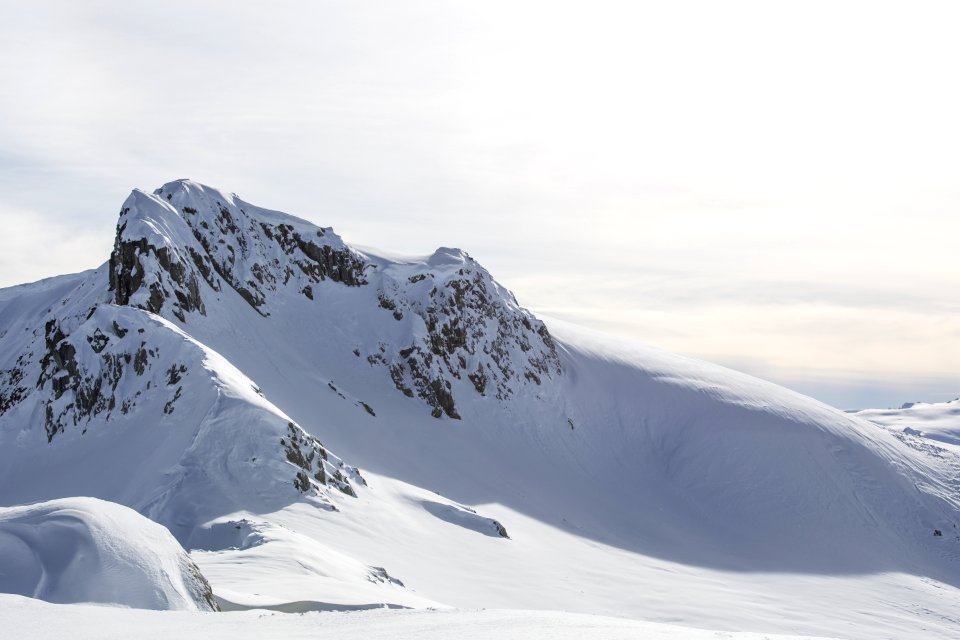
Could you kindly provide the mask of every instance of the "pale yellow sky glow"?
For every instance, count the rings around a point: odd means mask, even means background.
[[[954,2],[324,2],[234,3],[0,2],[0,192],[0,286],[95,266],[108,255],[117,209],[130,187],[153,188],[173,178],[187,177],[237,191],[246,199],[333,226],[350,241],[416,254],[444,244],[464,247],[535,310],[761,375],[845,407],[960,396],[960,215],[960,82],[960,5]]]

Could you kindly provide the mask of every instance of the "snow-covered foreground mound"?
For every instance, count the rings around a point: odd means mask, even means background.
[[[57,603],[98,603],[157,610],[216,610],[209,584],[168,530],[126,507],[94,498],[67,498],[27,506],[0,508],[0,593],[13,593]],[[67,628],[64,637],[77,636]],[[103,632],[92,625],[90,631]],[[19,630],[14,635],[21,638]]]
[[[0,628],[17,630],[16,637],[26,640],[54,637],[76,640],[124,640],[133,637],[143,640],[166,640],[179,637],[202,638],[209,640],[242,640],[266,638],[311,639],[326,637],[384,640],[565,640],[601,639],[608,640],[801,640],[801,636],[787,636],[747,633],[726,633],[607,617],[543,611],[468,610],[370,611],[343,613],[310,613],[298,615],[258,611],[212,615],[171,612],[160,613],[79,606],[57,606],[0,594]]]

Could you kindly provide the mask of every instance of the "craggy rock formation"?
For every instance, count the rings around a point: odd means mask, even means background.
[[[294,487],[303,494],[322,486],[334,487],[348,496],[356,497],[356,493],[350,480],[364,486],[367,484],[355,467],[348,466],[339,458],[331,453],[315,438],[306,433],[298,426],[289,421],[287,434],[279,441],[285,452],[286,460],[298,468],[293,483]]]
[[[78,316],[67,315],[47,319],[42,331],[34,330],[26,347],[17,357],[17,366],[0,373],[0,417],[14,409],[33,410],[42,417],[47,442],[52,442],[56,436],[74,428],[82,435],[97,418],[107,421],[134,411],[145,395],[162,402],[165,414],[172,414],[182,394],[190,370],[171,353],[169,358],[161,357],[161,348],[148,319],[135,311],[106,306],[95,308]],[[32,378],[33,386],[24,384]],[[166,365],[165,373],[158,369]]]
[[[136,306],[158,314],[168,309],[179,322],[185,322],[191,311],[206,315],[206,306],[200,290],[202,280],[216,293],[229,286],[262,315],[269,315],[263,307],[270,294],[281,288],[290,288],[312,298],[312,285],[327,280],[349,286],[367,285],[366,263],[329,229],[321,229],[292,217],[263,210],[230,196],[188,181],[176,181],[158,189],[152,196],[139,191],[133,192],[122,208],[110,265],[110,287],[116,304]]]
[[[46,322],[44,336],[44,352],[40,362],[40,372],[35,386],[43,398],[45,430],[48,442],[69,426],[86,425],[93,418],[102,414],[107,421],[115,410],[125,414],[134,408],[140,395],[150,387],[145,379],[142,384],[130,384],[138,389],[127,398],[116,391],[125,373],[140,378],[153,366],[149,363],[158,356],[153,348],[148,348],[144,339],[135,350],[122,344],[116,350],[108,349],[111,340],[100,327],[94,326],[99,318],[95,312],[82,326],[81,333],[94,327],[84,340],[78,341],[65,334],[55,318]],[[123,339],[115,334],[114,341]],[[170,400],[171,413],[174,400]],[[132,336],[127,342],[134,343]]]
[[[354,301],[364,315],[382,314],[410,330],[363,355],[370,364],[383,367],[399,392],[425,401],[432,416],[458,419],[457,395],[475,393],[504,401],[523,386],[540,386],[544,379],[561,374],[560,362],[547,328],[523,307],[464,251],[442,248],[423,262],[406,262],[372,258],[351,249],[329,228],[320,228],[291,216],[255,207],[235,197],[189,181],[175,181],[149,195],[136,190],[123,206],[109,270],[109,286],[115,304],[135,306],[186,324],[191,313],[206,315],[210,299],[231,288],[263,317],[271,314],[270,299],[292,293],[321,304],[329,294],[322,284],[326,281],[357,291]],[[370,335],[357,335],[358,345],[369,344]],[[366,328],[377,334],[376,321]],[[375,294],[374,304],[365,302]]]
[[[397,389],[406,395],[420,397],[431,407],[434,417],[459,418],[454,395],[470,391],[505,401],[519,388],[529,385],[540,386],[543,380],[561,374],[561,366],[555,345],[544,324],[518,305],[514,297],[494,281],[488,272],[463,251],[442,249],[431,257],[424,272],[413,267],[392,266],[386,269],[379,298],[381,307],[399,320],[408,317],[425,330],[412,332],[408,343],[403,345],[381,345],[380,352],[367,356],[369,362],[386,366]]]
[[[146,301],[135,305],[158,314],[162,311],[165,303],[169,302],[173,313],[181,322],[185,321],[185,314],[194,311],[206,315],[206,310],[200,295],[197,273],[188,269],[186,263],[168,247],[155,247],[144,238],[134,241],[124,239],[126,224],[118,225],[115,246],[110,258],[110,290],[114,292],[114,302],[119,305],[129,305],[133,295],[146,285],[148,293]],[[195,252],[191,252],[199,269],[204,265],[202,258]],[[147,269],[152,262],[160,269]],[[149,275],[154,276],[145,285],[145,278]]]
[[[150,508],[150,516],[162,522],[169,516],[164,505],[176,504],[176,495],[188,485],[201,492],[215,491],[224,481],[205,486],[213,472],[194,473],[189,470],[207,465],[231,478],[226,484],[250,482],[256,491],[271,493],[265,488],[272,482],[274,499],[294,500],[298,493],[313,498],[315,503],[335,509],[327,495],[329,490],[356,498],[356,487],[366,484],[359,471],[336,456],[296,424],[236,399],[240,417],[222,420],[217,382],[210,377],[223,374],[206,369],[209,353],[170,324],[134,308],[107,304],[76,315],[66,314],[46,320],[42,331],[36,331],[16,360],[17,366],[0,371],[0,428],[37,423],[43,425],[43,436],[49,445],[64,439],[88,438],[88,430],[103,432],[115,428],[139,430],[144,423],[172,434],[186,430],[196,434],[183,441],[192,444],[185,452],[169,485]],[[261,474],[257,479],[244,477],[246,460],[256,461]],[[251,455],[237,462],[233,451],[242,449]],[[227,379],[236,380],[240,373],[226,371]],[[247,394],[260,396],[258,389],[251,384]],[[179,507],[167,509],[179,514]]]
[[[34,327],[30,347],[0,371],[0,416],[26,400],[34,386],[40,394],[47,441],[100,415],[105,419],[134,410],[143,394],[162,395],[161,413],[173,415],[186,390],[183,378],[191,374],[184,364],[166,360],[139,318],[105,311],[113,304],[121,308],[141,309],[187,326],[191,314],[207,315],[211,306],[231,288],[262,316],[270,316],[272,299],[293,295],[320,305],[334,299],[347,301],[370,321],[359,325],[357,356],[383,323],[399,329],[363,356],[371,365],[382,367],[400,393],[423,400],[433,416],[459,419],[457,396],[474,393],[505,401],[524,386],[534,388],[562,372],[560,361],[548,330],[464,251],[443,248],[424,260],[400,261],[367,256],[348,247],[334,232],[287,215],[255,207],[234,196],[182,179],[165,185],[151,194],[135,190],[122,206],[102,293],[72,311],[48,316],[43,327]],[[336,472],[300,465],[303,476],[297,487],[303,491],[318,473],[336,478]],[[370,416],[376,415],[371,406],[361,403]]]

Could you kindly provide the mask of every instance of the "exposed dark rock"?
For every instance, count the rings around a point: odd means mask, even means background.
[[[450,382],[440,378],[436,378],[429,381],[421,391],[421,395],[434,409],[431,414],[435,417],[440,417],[441,414],[446,414],[448,417],[459,420],[460,416],[456,410],[454,399],[450,391]]]
[[[393,382],[398,390],[408,397],[414,397],[414,392],[404,384],[404,369],[402,364],[394,364],[390,366],[389,371]]]
[[[25,399],[29,392],[29,388],[20,385],[25,376],[24,367],[24,357],[22,354],[18,360],[18,366],[7,370],[0,371],[0,415],[2,415]]]
[[[87,340],[94,352],[100,354],[106,346],[110,339],[97,328],[92,336],[88,336]]]
[[[43,399],[44,425],[48,442],[66,429],[106,412],[107,420],[117,404],[116,391],[130,357],[124,353],[112,353],[107,350],[109,339],[100,328],[96,328],[91,336],[86,337],[92,351],[99,357],[91,367],[82,367],[77,356],[77,348],[63,331],[55,318],[46,322],[44,338],[45,351],[40,361],[40,372],[36,385],[37,391],[44,391],[49,381],[50,394]],[[133,400],[126,399],[120,409],[125,413],[133,406]],[[22,401],[26,394],[20,390],[14,397]],[[146,351],[142,365],[146,367]],[[62,401],[65,396],[69,401]]]
[[[167,384],[171,386],[178,383],[182,378],[181,374],[186,373],[187,369],[186,365],[182,365],[173,364],[167,371]]]
[[[263,297],[258,297],[248,289],[241,285],[235,285],[235,289],[248,304],[263,315],[263,313],[259,308],[265,301]]]
[[[113,321],[112,324],[113,329],[118,338],[123,338],[127,334],[128,330],[120,327],[116,321]]]
[[[479,363],[476,371],[468,374],[468,378],[473,384],[476,391],[484,396],[488,380],[484,372],[483,363]]]
[[[358,286],[368,284],[364,274],[367,265],[347,248],[334,250],[328,245],[319,246],[311,241],[302,239],[300,235],[294,232],[294,239],[300,249],[317,266],[309,268],[301,264],[304,271],[322,280],[328,278],[336,282],[340,282],[348,286]]]
[[[145,372],[148,360],[148,353],[145,348],[146,342],[142,342],[134,357],[134,369],[137,375],[141,375]]]
[[[331,464],[330,455],[320,442],[290,421],[287,426],[287,438],[282,438],[280,444],[284,449],[287,460],[298,468],[293,482],[295,487],[304,494],[315,486],[311,483],[316,480],[316,486],[331,486],[348,495],[356,497],[356,493],[340,468],[347,469],[352,476],[363,484],[366,484],[355,468],[347,467],[340,461],[338,468]]]
[[[186,219],[196,239],[204,249],[204,256],[192,250],[192,258],[204,279],[219,291],[219,284],[213,277],[214,272],[236,290],[246,302],[259,312],[266,301],[269,292],[281,284],[287,284],[296,274],[292,266],[303,274],[308,283],[300,289],[306,297],[313,299],[315,292],[309,283],[316,283],[327,279],[350,286],[359,286],[367,283],[364,273],[368,266],[347,247],[337,248],[305,238],[289,224],[272,224],[256,221],[241,210],[237,213],[219,202],[214,210],[213,225],[208,224],[206,220]],[[277,245],[289,259],[287,264],[266,258],[272,254],[271,244]],[[253,278],[240,277],[247,269]],[[322,231],[317,234],[318,239],[325,237]]]
[[[198,567],[193,562],[189,562],[189,570],[193,579],[196,584],[200,585],[201,591],[201,596],[209,607],[211,611],[218,612],[222,611],[216,599],[209,583],[203,575]]]
[[[109,290],[114,291],[114,302],[119,305],[129,305],[132,297],[144,284],[144,279],[149,272],[161,279],[148,283],[149,295],[146,304],[140,306],[154,313],[160,313],[166,301],[172,300],[173,312],[181,321],[185,321],[185,313],[195,311],[206,314],[205,306],[200,296],[199,285],[194,270],[188,270],[183,262],[172,253],[170,247],[155,247],[144,238],[130,240],[124,239],[125,222],[118,225],[114,249],[109,261]],[[147,268],[147,261],[155,261],[161,271],[157,273]]]
[[[164,414],[172,414],[175,408],[175,404],[177,400],[181,397],[182,391],[182,386],[177,388],[174,395],[165,405],[163,410]]]
[[[397,585],[401,587],[405,587],[404,583],[400,580],[391,576],[383,567],[370,567],[372,574],[378,581]]]
[[[408,347],[395,352],[396,356],[386,354],[383,359],[396,388],[407,396],[414,394],[428,403],[434,416],[457,417],[453,382],[467,377],[476,392],[482,395],[491,394],[501,400],[507,399],[520,384],[542,385],[544,378],[562,373],[554,342],[544,324],[518,306],[512,297],[497,286],[486,272],[467,257],[465,266],[431,288],[425,300],[420,293],[412,293],[408,299],[399,283],[389,293],[378,293],[379,306],[394,312],[397,320],[415,312],[422,319],[427,332]],[[419,273],[408,277],[404,286],[421,282],[427,278],[436,279],[435,275]]]
[[[306,473],[302,471],[298,471],[295,476],[293,483],[295,488],[302,493],[306,493],[311,487],[310,479],[308,477]]]
[[[192,260],[203,278],[211,287],[214,291],[221,291],[220,280],[214,277],[215,271],[208,255],[204,255],[195,250],[194,248],[190,247],[189,252]]]

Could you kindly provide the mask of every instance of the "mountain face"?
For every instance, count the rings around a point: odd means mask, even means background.
[[[677,621],[715,628],[843,635],[909,637],[923,626],[949,638],[960,626],[947,612],[933,623],[920,610],[946,612],[960,603],[958,452],[950,442],[931,448],[781,388],[731,371],[536,318],[466,252],[442,247],[429,256],[403,258],[347,245],[332,229],[250,204],[231,194],[181,179],[149,194],[135,190],[121,207],[113,252],[99,269],[0,290],[0,506],[85,494],[127,505],[170,529],[210,581],[220,607],[294,610],[404,606],[513,607],[568,610]],[[916,607],[904,612],[904,589]]]
[[[90,494],[113,498],[136,507],[182,536],[186,512],[200,508],[195,496],[186,506],[177,499],[177,494],[202,495],[210,510],[256,502],[282,504],[290,484],[324,504],[331,489],[351,496],[362,477],[266,400],[254,383],[223,359],[162,318],[131,307],[105,303],[96,283],[106,274],[102,267],[78,285],[78,298],[65,297],[57,309],[44,310],[43,324],[31,332],[25,325],[15,335],[23,345],[3,374],[6,383],[3,388],[5,436],[15,436],[17,445],[30,447],[42,432],[48,445],[68,457],[89,447],[102,462],[83,471],[86,479],[70,481],[75,485],[91,484]],[[31,496],[31,488],[11,486],[26,478],[9,474],[7,488]],[[211,474],[208,465],[211,455],[217,458],[217,475]],[[15,458],[6,464],[11,470],[27,461]],[[40,486],[35,497],[39,498],[52,488]],[[226,431],[225,420],[235,420]]]
[[[476,393],[504,400],[525,383],[541,384],[542,378],[560,374],[560,362],[546,326],[525,310],[470,257],[459,250],[440,249],[423,264],[386,263],[350,249],[331,229],[321,229],[305,221],[252,206],[234,197],[182,180],[159,188],[152,196],[135,191],[122,207],[114,250],[109,263],[110,285],[115,304],[168,314],[186,325],[188,314],[208,315],[205,301],[229,288],[264,318],[293,291],[308,299],[323,298],[324,290],[339,287],[364,289],[354,297],[371,300],[400,326],[396,340],[378,345],[375,351],[360,355],[387,370],[398,391],[425,400],[434,417],[458,418],[453,382],[468,379]]]

